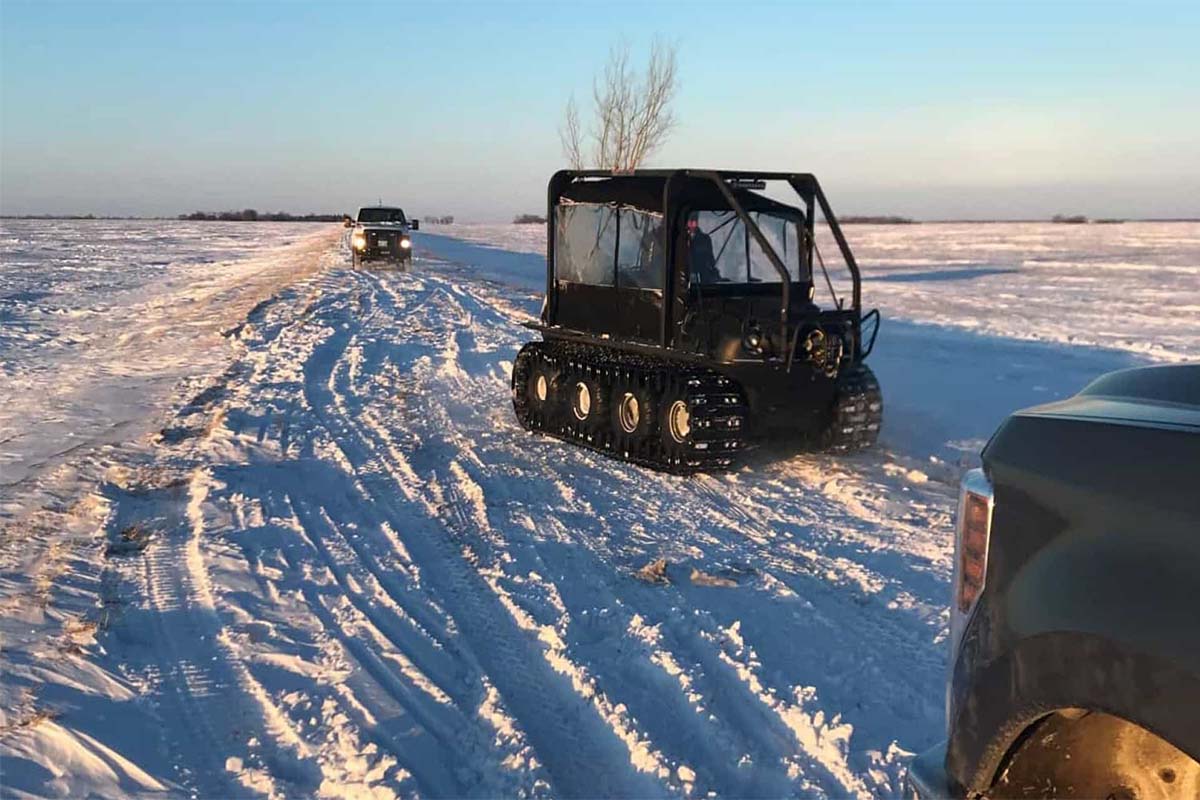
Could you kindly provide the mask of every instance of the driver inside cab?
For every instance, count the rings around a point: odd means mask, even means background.
[[[712,241],[710,237],[699,228],[698,220],[693,216],[687,220],[687,232],[692,280],[701,284],[716,283],[721,280],[721,276],[716,267]]]

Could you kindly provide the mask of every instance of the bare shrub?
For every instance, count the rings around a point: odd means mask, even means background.
[[[591,123],[585,134],[574,96],[568,101],[559,133],[565,157],[572,168],[580,169],[588,167],[624,171],[636,169],[666,141],[676,122],[671,106],[678,89],[678,77],[676,47],[657,39],[652,45],[645,73],[639,73],[630,66],[630,48],[625,42],[611,48],[603,75],[593,81]]]

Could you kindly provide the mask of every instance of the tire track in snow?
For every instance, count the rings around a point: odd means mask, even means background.
[[[772,796],[789,791],[789,782],[798,776],[820,777],[816,786],[801,781],[799,788],[810,791],[816,788],[834,795],[867,791],[856,779],[849,777],[844,756],[831,758],[826,747],[823,760],[807,756],[805,748],[821,743],[820,724],[804,727],[791,708],[776,701],[715,646],[722,632],[710,623],[689,631],[687,648],[670,653],[675,657],[687,654],[698,669],[698,684],[710,696],[709,708],[720,712],[720,720],[737,720],[736,734],[726,729],[726,738],[741,739],[742,748],[719,755],[713,751],[697,760],[689,744],[680,745],[681,731],[664,719],[662,700],[641,697],[629,687],[630,671],[658,669],[648,662],[623,662],[614,676],[604,658],[606,646],[601,647],[599,660],[585,657],[584,662],[595,665],[596,677],[615,702],[627,703],[637,714],[650,746],[675,752],[674,764],[702,763],[701,772],[716,772],[724,779],[713,788],[726,794]],[[664,598],[672,609],[688,606],[687,599],[674,590],[643,590],[626,575],[613,576],[611,563],[596,555],[587,537],[561,530],[574,551],[565,559],[557,542],[544,560],[541,554],[547,545],[533,547],[531,566],[544,574],[560,574],[557,583],[569,612],[567,617],[573,630],[596,608],[615,609],[615,624],[603,625],[600,634],[605,641],[622,638],[632,621],[631,612],[661,618]],[[496,459],[476,455],[469,436],[459,433],[465,421],[452,419],[432,407],[433,427],[449,440],[446,450],[470,456],[485,476]],[[532,476],[504,474],[493,480],[483,476],[484,486],[471,494],[487,497],[488,503],[503,507],[514,482],[521,485]],[[670,722],[693,727],[699,720],[697,713],[675,715]],[[604,584],[614,578],[632,586],[618,596]],[[739,755],[752,754],[755,768],[739,769]],[[479,512],[459,517],[466,526],[478,519]],[[575,636],[572,643],[589,651],[592,647]],[[707,741],[703,732],[681,737]],[[732,760],[722,773],[721,762]],[[477,527],[487,527],[486,518]],[[603,538],[613,538],[609,529]]]
[[[180,739],[171,743],[178,763],[191,765],[180,778],[203,796],[274,795],[278,790],[275,779],[282,778],[293,791],[312,792],[319,783],[319,772],[307,748],[262,687],[232,653],[216,610],[200,548],[205,525],[201,510],[209,488],[209,475],[197,469],[189,479],[187,502],[178,529],[168,534],[166,541],[147,550],[145,560],[145,591],[157,631],[153,648],[158,658],[159,696],[173,709],[169,717],[188,721],[169,730]],[[261,744],[256,753],[248,747],[253,740]]]
[[[487,518],[480,519],[480,510],[465,511],[460,508],[461,503],[455,501],[454,485],[462,482],[463,469],[454,460],[450,460],[450,470],[439,469],[439,465],[455,457],[466,458],[466,462],[480,463],[472,444],[465,436],[456,433],[465,420],[449,418],[441,404],[428,404],[426,414],[432,416],[430,427],[441,437],[448,440],[443,446],[447,458],[436,457],[428,459],[428,471],[439,477],[439,485],[443,486],[442,492],[449,497],[448,508],[451,519],[449,524],[462,530],[464,536],[470,533],[481,534],[486,539]],[[483,494],[490,500],[507,493],[502,482],[482,489],[475,485],[465,493],[478,498]],[[469,380],[464,381],[461,375],[439,368],[435,376],[460,384],[466,390],[470,391]],[[790,747],[776,743],[771,752],[774,760],[781,760],[795,755],[795,746]],[[443,359],[449,364],[459,359],[458,348],[463,340],[459,334],[442,337],[456,344],[447,348],[455,356]],[[847,792],[847,787],[835,780],[827,786],[830,792]],[[456,319],[456,326],[470,325],[473,315],[462,314]],[[727,784],[725,789],[743,792],[748,784],[743,779],[732,786]],[[807,766],[808,771],[823,772],[823,767],[819,762],[808,761]],[[456,300],[461,304],[466,293],[459,287],[454,287],[453,291]],[[585,577],[589,570],[576,570],[573,579],[578,580]],[[737,684],[726,681],[723,688],[741,689]],[[709,666],[725,671],[729,670],[715,661]],[[764,721],[762,716],[754,719],[754,726],[760,727]],[[620,686],[615,684],[611,689],[621,696]],[[779,791],[784,786],[776,781],[773,791]],[[476,536],[476,544],[485,544],[483,540]],[[601,572],[605,571],[602,564],[595,563]],[[599,602],[616,601],[615,597],[609,594],[608,601]],[[787,731],[776,736],[787,738]],[[439,392],[439,398],[451,399]],[[574,585],[574,581],[567,581],[566,586]],[[649,742],[651,748],[655,746],[652,738]],[[594,596],[586,599],[593,601],[598,600]],[[669,742],[668,737],[662,737],[664,741]],[[587,553],[587,548],[583,546],[582,551]],[[650,712],[647,717],[655,719]]]
[[[565,796],[592,796],[598,794],[659,794],[656,783],[631,768],[625,745],[602,720],[596,718],[587,703],[542,656],[543,647],[519,623],[434,520],[423,519],[425,508],[401,507],[394,500],[399,477],[376,458],[362,430],[337,409],[346,397],[336,392],[334,371],[350,340],[350,333],[340,323],[305,363],[304,393],[310,406],[324,422],[379,510],[391,521],[408,550],[417,558],[479,661],[517,719],[551,776],[554,791]]]
[[[839,536],[826,534],[846,524],[851,531],[864,523],[861,519],[817,493],[806,505],[794,506],[812,520],[827,520],[822,526],[809,526],[810,533],[798,532],[807,537],[814,533],[820,534],[808,547],[796,549],[790,557],[781,560],[774,550],[778,537],[771,526],[779,520],[778,511],[773,510],[766,524],[760,522],[750,529],[759,531],[748,545],[737,537],[739,546],[729,551],[731,555],[740,556],[739,560],[767,566],[771,571],[784,574],[787,591],[810,608],[802,615],[814,618],[803,625],[819,633],[820,649],[830,646],[844,649],[847,635],[857,643],[849,652],[857,650],[869,654],[866,662],[877,662],[881,643],[886,651],[898,649],[926,665],[916,672],[917,678],[905,695],[913,697],[923,696],[929,686],[934,686],[933,697],[941,674],[940,654],[929,648],[929,637],[937,634],[927,631],[927,622],[921,619],[916,626],[906,623],[896,630],[895,619],[907,613],[901,608],[884,608],[881,602],[872,599],[887,581],[879,577],[871,577],[873,570],[840,554],[829,557],[822,552],[831,543],[839,550],[844,549]],[[734,517],[730,519],[738,527],[769,507],[751,497],[749,492],[722,479],[717,479],[726,491],[733,489],[733,494],[718,496],[715,492],[693,491],[687,483],[656,487],[647,496],[645,488],[635,489],[632,494],[650,498],[660,496],[674,504],[720,515],[732,510]],[[578,460],[586,462],[597,476],[575,480],[576,492],[587,496],[590,486],[604,486],[615,476],[618,485],[626,482],[624,468],[607,460],[552,443],[550,448],[561,448],[561,462],[547,465],[553,473],[562,473],[564,467]],[[461,374],[446,376],[473,395],[473,403],[457,403],[451,393],[442,400],[449,409],[490,407],[507,404],[506,387],[493,386],[482,393],[478,384],[471,384]],[[776,691],[766,692],[760,680],[758,693],[772,718],[782,725],[786,736],[792,733],[812,744],[812,738],[801,725],[798,731],[794,702],[773,700]],[[475,439],[484,426],[460,414],[440,421],[434,426],[438,431],[463,430],[458,439]],[[859,689],[842,689],[833,692],[832,697],[843,696],[854,706],[859,692],[873,693],[871,684],[865,684]],[[757,684],[740,672],[737,664],[722,662],[723,670],[736,675],[748,690]],[[801,658],[800,665],[808,662],[820,673],[827,669],[836,670],[833,662],[824,665],[821,659]],[[867,767],[861,752],[854,760],[855,767],[835,767],[829,775]],[[753,481],[750,487],[758,491],[778,474],[778,468],[768,472],[768,482]],[[838,620],[857,617],[855,625],[859,630],[847,632]],[[849,789],[836,780],[827,790],[836,793]],[[863,589],[846,594],[847,585],[857,588],[865,577],[870,581]],[[613,508],[613,503],[592,501],[591,505],[597,508]],[[854,658],[842,656],[838,661],[842,670]],[[885,770],[896,777],[900,765],[893,764]],[[656,478],[645,480],[633,480],[634,484],[655,483]],[[865,672],[862,680],[876,681],[871,672]],[[516,481],[529,478],[519,474],[507,476]],[[490,454],[494,462],[496,457],[513,456],[496,452]],[[823,712],[819,718],[829,720],[834,715]],[[842,575],[851,575],[849,585],[842,580]],[[534,451],[542,450],[536,443],[527,448]],[[488,462],[489,454],[475,456]],[[604,539],[611,538],[611,530],[606,530]],[[864,791],[855,779],[849,782]],[[509,424],[518,438],[523,435]],[[621,554],[605,553],[607,559]],[[580,541],[581,546],[591,546],[587,541]],[[791,683],[786,683],[779,689],[788,689]],[[818,718],[809,713],[809,720]],[[718,542],[719,538],[705,537]]]

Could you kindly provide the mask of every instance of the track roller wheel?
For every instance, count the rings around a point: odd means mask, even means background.
[[[634,376],[624,375],[616,380],[611,400],[611,427],[614,437],[614,448],[625,457],[639,456],[650,442],[656,425],[657,405],[653,392]]]
[[[606,376],[598,370],[587,368],[582,369],[578,368],[570,371],[564,384],[566,399],[566,415],[570,423],[590,440],[593,435],[607,429],[609,421],[608,415],[610,386]]]
[[[561,392],[557,370],[546,358],[541,343],[530,343],[521,348],[514,362],[511,387],[514,410],[520,424],[527,430],[545,429],[553,423],[561,398]]]
[[[671,469],[686,468],[691,455],[694,439],[694,428],[692,424],[692,405],[688,393],[678,380],[670,380],[665,390],[658,410],[658,422],[661,451],[666,465]]]

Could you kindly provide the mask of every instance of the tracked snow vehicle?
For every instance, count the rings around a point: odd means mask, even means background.
[[[880,325],[877,310],[863,315],[858,267],[817,179],[811,174],[683,170],[635,172],[559,171],[549,182],[546,292],[540,322],[526,325],[542,334],[542,341],[525,344],[515,358],[511,384],[514,409],[521,425],[641,465],[678,473],[728,469],[754,440],[786,436],[819,449],[845,453],[872,445],[877,439],[883,407],[878,383],[866,363]],[[828,225],[852,283],[849,300],[837,296],[814,236],[818,209]],[[769,183],[799,197],[798,206],[779,202],[765,193]],[[814,259],[830,295],[824,306],[815,302]]]

